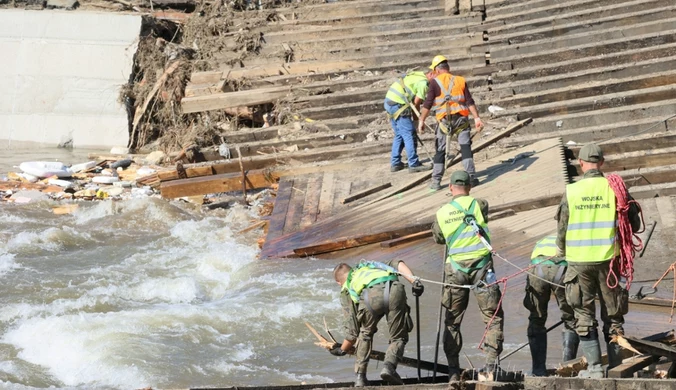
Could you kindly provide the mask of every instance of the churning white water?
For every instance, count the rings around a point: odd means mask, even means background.
[[[333,263],[309,260],[271,261],[257,259],[256,233],[241,235],[235,233],[250,223],[254,212],[241,208],[203,212],[184,205],[153,199],[141,199],[122,202],[106,201],[82,205],[73,215],[52,215],[46,203],[0,206],[0,388],[56,387],[129,389],[150,386],[154,388],[208,386],[282,384],[328,382],[337,379],[334,369],[349,373],[350,359],[337,360],[312,344],[304,320],[320,324],[324,315],[336,328],[340,317],[336,286],[329,280]]]

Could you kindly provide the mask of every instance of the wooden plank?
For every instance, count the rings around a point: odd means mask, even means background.
[[[64,188],[57,186],[47,185],[39,183],[34,183],[14,181],[0,181],[0,191],[17,190],[36,190],[46,192],[50,192],[54,193],[63,192]]]
[[[552,193],[552,194],[533,199],[526,199],[513,202],[507,203],[491,208],[490,213],[495,213],[508,210],[512,210],[512,212],[518,212],[558,205],[562,199],[563,193]],[[491,215],[492,220],[492,214]]]
[[[187,178],[201,177],[205,176],[209,176],[213,174],[213,170],[211,166],[202,166],[200,167],[194,167],[185,169],[186,174]],[[167,181],[176,180],[180,179],[179,174],[175,169],[171,171],[161,171],[157,172],[157,176],[161,182]]]
[[[292,75],[308,73],[316,73],[331,72],[363,68],[364,64],[359,61],[339,61],[309,62],[295,63],[277,64],[246,68],[234,70],[225,70],[221,77],[225,79],[235,79],[264,77],[284,75]]]
[[[619,365],[608,371],[607,378],[628,378],[633,377],[634,373],[660,360],[660,356],[643,356],[637,357],[628,362]]]
[[[270,221],[265,244],[266,244],[273,238],[281,235],[283,230],[286,219],[288,209],[293,190],[294,180],[290,178],[281,181],[278,189],[272,214],[270,217]]]
[[[381,184],[370,188],[355,194],[353,194],[341,200],[341,203],[344,204],[352,202],[359,199],[363,198],[380,191],[387,188],[391,187],[392,184],[389,182],[387,183]]]
[[[292,193],[283,230],[283,234],[287,234],[297,230],[299,226],[303,210],[306,197],[307,183],[307,178],[295,178],[292,189]]]
[[[314,175],[308,179],[307,190],[305,196],[305,200],[303,208],[303,215],[301,219],[300,226],[302,228],[310,225],[316,221],[319,209],[319,205],[323,175]]]
[[[220,81],[223,75],[222,71],[206,71],[202,72],[195,72],[191,74],[190,84],[211,84],[216,83]]]
[[[638,186],[631,187],[628,192],[636,199],[643,199],[656,197],[663,196],[669,196],[676,195],[676,182],[672,182],[666,183],[652,185]]]
[[[389,248],[416,241],[427,238],[432,237],[432,230],[426,230],[424,231],[408,235],[398,238],[391,240],[385,241],[380,243],[380,246],[384,248]]]
[[[348,178],[336,178],[339,180],[335,180],[334,187],[334,193],[333,202],[332,206],[331,213],[335,215],[340,209],[342,204],[340,199],[343,199],[349,195],[353,186],[353,182]]]
[[[404,228],[371,234],[366,234],[355,237],[349,237],[339,238],[330,242],[292,249],[295,254],[302,257],[312,256],[324,253],[328,253],[332,252],[384,241],[423,231],[429,228],[430,222],[409,226]]]
[[[321,220],[326,218],[330,216],[333,207],[334,195],[334,172],[329,172],[324,174],[322,183],[321,190],[320,198],[318,208],[318,212],[316,220]]]
[[[511,125],[501,132],[481,142],[476,144],[472,147],[472,151],[476,153],[484,149],[498,141],[512,134],[532,122],[532,118],[527,118]],[[406,191],[419,185],[431,178],[432,172],[421,174],[411,181],[404,184],[398,187],[376,199],[366,204],[372,204]],[[451,161],[447,163],[447,168],[457,163],[462,159],[459,155]]]
[[[189,97],[184,97],[181,101],[181,106],[184,114],[245,106],[252,106],[269,103],[273,103],[279,99],[286,97],[290,92],[290,87],[276,87],[272,88],[222,93],[203,96]]]
[[[169,198],[187,196],[202,195],[211,193],[236,191],[241,188],[241,173],[237,172],[220,174],[203,177],[196,177],[187,179],[167,181],[163,181],[161,185],[162,197]],[[248,189],[268,188],[271,184],[276,182],[282,177],[316,173],[319,172],[330,172],[355,168],[355,163],[343,163],[324,166],[309,166],[272,171],[265,169],[253,170],[247,172],[247,185]],[[166,172],[173,172],[173,175],[165,174],[172,177],[178,176],[175,170]],[[193,168],[188,168],[186,172],[190,171]],[[213,165],[208,167],[213,170]],[[330,207],[326,212],[330,212]]]

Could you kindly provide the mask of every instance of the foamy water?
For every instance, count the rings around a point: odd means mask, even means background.
[[[257,261],[256,234],[239,235],[235,232],[251,223],[253,212],[242,208],[205,212],[155,199],[139,199],[122,202],[103,202],[84,204],[72,215],[54,216],[44,205],[0,206],[0,387],[17,389],[53,386],[63,388],[152,388],[330,382],[337,378],[320,361],[335,360],[312,344],[304,320],[320,323],[325,315],[333,325],[339,322],[337,291],[328,277],[333,264],[320,261]],[[348,369],[352,361],[344,360],[339,365]]]

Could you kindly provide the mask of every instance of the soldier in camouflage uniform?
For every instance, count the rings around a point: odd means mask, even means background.
[[[530,312],[527,332],[532,360],[532,376],[546,376],[547,337],[546,322],[548,314],[548,306],[552,293],[554,293],[565,328],[562,335],[563,341],[563,362],[576,358],[579,341],[575,328],[575,320],[573,310],[567,302],[565,295],[565,290],[552,284],[562,285],[568,262],[561,258],[557,258],[556,235],[551,235],[539,240],[535,246],[531,256],[531,263],[537,266],[529,270],[526,285],[526,292],[523,303]]]
[[[371,351],[373,336],[377,330],[377,325],[383,316],[387,316],[390,343],[385,355],[381,378],[391,384],[404,384],[396,370],[397,364],[403,355],[409,332],[413,329],[413,323],[410,317],[404,285],[399,282],[397,275],[401,275],[413,284],[412,291],[415,296],[423,295],[424,287],[404,262],[395,260],[386,264],[375,262],[364,262],[353,268],[344,263],[339,264],[333,271],[334,278],[341,287],[340,301],[345,315],[345,338],[342,344],[335,344],[330,351],[332,355],[342,356],[356,348],[356,357],[355,370],[356,374],[355,387],[368,386],[366,374]]]
[[[503,347],[503,310],[497,307],[501,297],[499,286],[486,281],[488,274],[494,278],[492,257],[490,252],[481,242],[470,225],[466,223],[468,217],[475,220],[482,232],[482,236],[490,241],[487,223],[488,205],[485,200],[472,198],[469,194],[471,187],[471,176],[465,171],[456,171],[451,176],[450,190],[453,196],[450,203],[439,209],[432,227],[433,235],[436,242],[447,246],[447,257],[445,261],[445,277],[446,283],[458,285],[476,285],[474,291],[484,324],[488,324],[491,318],[496,316],[487,332],[484,347],[486,358],[485,371],[495,371],[499,369],[499,357]],[[449,367],[449,381],[458,381],[460,376],[459,357],[463,342],[460,327],[468,305],[469,289],[444,286],[442,304],[446,309],[443,343]]]
[[[604,160],[601,148],[593,143],[580,148],[579,162],[584,175],[583,179],[573,184],[568,185],[557,212],[558,229],[557,238],[557,256],[566,258],[568,266],[564,280],[566,291],[566,299],[574,311],[576,322],[576,331],[580,338],[580,345],[588,363],[588,370],[580,372],[579,377],[600,378],[604,376],[602,367],[594,298],[598,295],[600,300],[604,334],[608,349],[609,369],[621,363],[620,348],[616,343],[610,343],[611,335],[623,334],[624,315],[628,310],[628,293],[618,280],[610,280],[611,284],[616,281],[616,286],[612,288],[607,285],[607,279],[610,272],[610,261],[619,254],[619,248],[616,242],[617,215],[615,194],[600,170]],[[637,232],[641,226],[638,206],[631,203],[628,213],[632,231]],[[615,270],[615,276],[620,274]]]

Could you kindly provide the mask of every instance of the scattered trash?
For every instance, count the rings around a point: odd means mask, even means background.
[[[72,171],[62,163],[58,162],[25,162],[20,164],[19,168],[25,173],[40,178],[45,178],[53,176],[56,176],[60,178],[67,177],[72,177]]]
[[[74,183],[69,181],[57,179],[50,179],[46,182],[49,183],[47,184],[54,185],[65,188],[72,188],[74,184]]]
[[[92,182],[100,184],[112,184],[119,181],[119,177],[115,176],[96,176],[92,178]]]
[[[576,145],[578,144],[574,141],[571,140],[567,142],[566,145]]]
[[[488,110],[491,114],[494,114],[500,111],[504,111],[505,109],[499,106],[495,105],[489,105]]]
[[[223,143],[219,145],[218,150],[219,155],[225,159],[230,159],[231,157],[231,153],[229,147],[224,143]]]
[[[122,159],[124,160],[119,160],[112,163],[108,166],[112,169],[118,169],[120,168],[125,169],[129,167],[131,165],[133,161],[130,159]]]
[[[75,164],[70,167],[70,171],[73,173],[78,173],[80,172],[89,170],[93,168],[97,165],[95,161],[90,161],[85,163],[79,164]]]
[[[560,126],[561,128],[563,124],[563,120],[560,120],[555,123],[556,127],[560,128]]]

